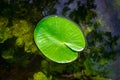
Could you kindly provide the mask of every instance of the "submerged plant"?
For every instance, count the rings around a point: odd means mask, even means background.
[[[47,17],[43,19],[38,23],[36,29],[35,27],[34,35],[34,39],[37,46],[45,56],[54,61],[60,63],[67,63],[75,60],[78,56],[78,52],[83,50],[85,47],[85,41],[84,36],[82,32],[78,27],[76,24],[69,20],[65,18],[56,16],[49,16],[51,17]]]

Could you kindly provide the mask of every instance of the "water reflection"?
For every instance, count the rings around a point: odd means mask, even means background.
[[[103,30],[110,31],[112,34],[112,36],[120,36],[120,23],[119,25],[120,21],[119,15],[120,13],[120,8],[119,4],[120,6],[120,1],[118,0],[95,0],[95,2],[97,6],[96,10],[98,14],[99,17],[100,15],[100,19],[101,17],[103,21],[103,25],[102,30],[105,31]],[[117,74],[120,74],[120,61],[119,63],[120,59],[120,38],[117,42],[117,44],[115,50],[117,54],[116,53],[116,57],[117,61],[116,59],[113,63],[110,64],[112,65],[109,65],[109,68],[112,68],[110,69],[111,71],[111,75],[107,75],[110,77],[114,80],[116,80],[120,79],[120,75]],[[113,68],[117,68],[115,69],[113,71]]]
[[[98,15],[99,13],[102,19],[103,21],[104,19],[104,25],[105,27],[103,28],[109,27],[112,29],[110,31],[112,32],[113,36],[120,36],[120,27],[119,29],[120,24],[118,23],[120,23],[119,12],[120,14],[119,10],[120,6],[116,5],[115,5],[118,0],[110,0],[112,1],[106,0],[101,0],[103,1],[99,0],[95,0],[95,2],[97,6],[96,11],[97,9]]]
[[[65,16],[69,16],[72,11],[77,9],[79,7],[77,5],[78,1],[76,0],[72,0],[74,1],[71,0],[71,1],[70,3],[70,0],[62,0],[58,0],[57,3],[56,3],[54,8],[56,9],[56,14],[60,15],[64,14]]]

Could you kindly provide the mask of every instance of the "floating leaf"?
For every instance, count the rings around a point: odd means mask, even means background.
[[[61,63],[66,63],[70,62],[74,60],[78,57],[78,51],[82,51],[85,47],[85,41],[84,36],[82,32],[78,27],[76,24],[69,20],[65,18],[56,16],[50,16],[45,18],[40,21],[35,29],[34,34],[34,39],[36,44],[43,54],[50,59],[56,62]]]

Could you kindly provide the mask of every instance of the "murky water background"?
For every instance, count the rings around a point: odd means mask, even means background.
[[[101,80],[119,80],[120,78],[120,38],[119,40],[120,34],[120,1],[118,0],[1,0],[0,3],[0,80],[43,80],[43,78],[46,80]],[[58,64],[51,61],[45,58],[40,52],[37,48],[34,42],[33,37],[33,32],[35,27],[39,20],[46,16],[50,16],[48,15],[60,15],[68,18],[72,20],[78,24],[82,29],[85,35],[87,42],[87,46],[85,50],[84,51],[80,53],[80,57],[75,61],[71,63],[67,64]]]

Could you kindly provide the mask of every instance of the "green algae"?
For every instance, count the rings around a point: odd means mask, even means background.
[[[12,37],[10,28],[6,27],[8,24],[8,19],[0,16],[0,43],[5,43],[3,42]]]
[[[33,53],[37,51],[37,49],[34,43],[33,38],[33,32],[34,26],[29,23],[25,20],[13,20],[12,23],[14,25],[10,26],[8,24],[8,20],[7,19],[2,17],[1,19],[0,17],[0,43],[4,43],[7,39],[15,37],[16,39],[16,43],[15,41],[16,45],[16,46],[21,47],[25,46],[24,47],[25,52],[28,52]],[[10,27],[7,27],[8,26]]]

